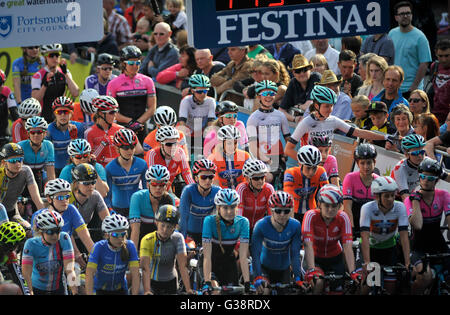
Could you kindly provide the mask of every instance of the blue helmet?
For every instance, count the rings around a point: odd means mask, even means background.
[[[319,104],[325,103],[330,104],[335,104],[337,100],[337,96],[335,92],[329,88],[324,86],[319,85],[315,85],[312,91],[311,90],[310,98],[314,101],[315,101]]]
[[[157,164],[153,165],[146,171],[145,176],[146,181],[150,182],[151,181],[169,181],[170,177],[170,174],[167,168],[168,167],[166,167],[162,165]]]
[[[44,118],[40,116],[34,116],[32,117],[27,119],[27,120],[25,124],[25,129],[28,131],[34,128],[40,128],[44,130],[47,130],[48,128],[48,124]]]
[[[204,88],[208,88],[211,86],[210,81],[210,79],[206,76],[202,74],[194,74],[189,78],[189,82],[188,82],[190,87],[193,88],[199,87]]]
[[[232,206],[237,205],[240,203],[240,199],[239,195],[236,190],[227,188],[225,188],[217,192],[214,199],[215,205],[220,206]]]
[[[402,139],[401,145],[403,150],[408,150],[408,149],[424,147],[426,145],[424,137],[420,135],[416,134],[410,134]]]
[[[275,82],[268,80],[263,80],[259,82],[258,82],[255,87],[255,92],[258,93],[263,90],[267,90],[268,89],[273,91],[276,92],[278,91],[278,87]]]
[[[67,153],[68,151],[69,156],[74,156],[74,155],[90,153],[91,151],[91,146],[89,142],[85,139],[73,139],[69,144],[67,148]]]

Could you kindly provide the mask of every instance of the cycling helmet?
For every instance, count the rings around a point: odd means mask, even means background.
[[[343,194],[340,188],[332,184],[326,184],[319,190],[318,201],[329,204],[339,204],[343,202]]]
[[[293,208],[294,204],[293,198],[289,193],[282,191],[277,191],[273,193],[272,193],[269,199],[268,203],[269,207],[273,209],[278,208]]]
[[[191,76],[190,77],[188,83],[191,88],[201,87],[202,88],[208,88],[211,86],[209,77],[206,76],[202,74],[195,74]]]
[[[95,112],[108,112],[115,111],[117,112],[119,108],[119,105],[117,101],[114,97],[105,95],[101,95],[93,99],[92,104],[95,109]]]
[[[38,116],[33,116],[35,117],[28,118],[25,124],[25,128],[28,132],[29,131],[34,128],[40,128],[44,130],[47,130],[48,128],[48,124],[44,117]]]
[[[96,170],[94,166],[88,163],[81,163],[72,169],[71,174],[72,172],[72,177],[74,181],[92,181],[97,179],[98,175]]]
[[[44,190],[44,195],[47,196],[52,196],[58,193],[63,192],[70,192],[71,190],[71,186],[69,182],[63,179],[59,178],[51,180],[49,180],[46,184]]]
[[[365,159],[375,159],[377,156],[377,152],[375,146],[371,144],[368,143],[364,143],[359,145],[355,148],[354,155],[354,159],[355,161]]]
[[[232,206],[237,205],[240,203],[240,199],[239,195],[236,190],[227,188],[218,191],[215,196],[214,201],[215,205],[220,206]]]
[[[145,177],[146,181],[148,182],[153,181],[164,182],[168,182],[170,179],[170,174],[166,166],[156,164],[151,166],[150,167],[147,171],[146,170]]]
[[[53,101],[52,105],[52,109],[54,110],[61,107],[68,108],[71,110],[73,110],[74,109],[73,102],[70,98],[63,96],[59,96]]]
[[[266,90],[268,89],[273,91],[276,92],[278,91],[278,88],[275,82],[268,80],[263,80],[259,82],[257,82],[255,89],[255,91],[258,95],[260,91]]]
[[[128,230],[129,228],[129,223],[126,217],[116,213],[105,217],[102,223],[102,224],[101,228],[104,233],[110,233],[115,231],[119,231]]]
[[[16,222],[8,221],[0,225],[0,244],[7,244],[14,245],[20,242],[25,239],[26,235],[25,229],[18,223]]]
[[[69,156],[72,156],[80,154],[90,153],[91,151],[91,146],[89,142],[85,139],[75,139],[70,142],[67,148],[67,153],[68,151]]]
[[[214,173],[216,173],[217,169],[217,167],[215,164],[215,163],[208,159],[201,159],[196,161],[195,161],[193,165],[192,170],[193,175],[197,175],[202,171],[210,171]]]
[[[177,117],[176,113],[171,107],[167,106],[161,106],[156,109],[154,116],[153,116],[155,123],[161,126],[169,126],[174,125],[177,121]]]
[[[332,145],[332,141],[330,137],[327,135],[323,136],[312,136],[310,139],[310,144],[316,147],[329,147]]]
[[[179,136],[179,132],[175,127],[169,126],[161,126],[157,131],[155,137],[158,142],[163,142],[166,140],[170,139],[174,139],[178,140],[180,135]]]
[[[142,57],[142,53],[140,49],[136,46],[132,45],[131,45],[124,47],[120,52],[120,60],[123,61],[130,59],[136,58],[140,58]]]
[[[312,91],[311,90],[311,94],[310,98],[320,104],[324,103],[331,104],[335,104],[337,100],[337,96],[335,92],[329,88],[324,86],[319,85],[315,85]]]
[[[237,113],[238,111],[238,105],[232,101],[222,101],[217,103],[215,110],[216,117],[219,117],[225,114],[226,113],[231,113],[229,112]]]
[[[118,146],[118,147],[130,145],[134,145],[134,146],[138,143],[138,139],[134,131],[130,129],[124,128],[117,130],[114,135],[113,140],[114,145]]]
[[[425,146],[425,140],[423,136],[416,134],[410,134],[402,139],[401,144],[403,150],[406,150],[414,148],[420,148]]]
[[[430,173],[435,176],[440,176],[442,173],[442,168],[441,164],[437,161],[428,157],[425,157],[423,161],[419,164],[418,168],[418,172],[421,173],[425,172]]]
[[[40,102],[36,99],[32,97],[28,98],[23,101],[22,102],[18,108],[18,114],[20,118],[25,119],[30,117],[37,116],[41,114],[42,108]]]
[[[371,192],[374,194],[378,194],[386,192],[395,192],[398,188],[398,186],[396,182],[389,176],[381,176],[376,178],[372,181],[371,188]]]
[[[6,76],[3,70],[1,68],[0,71],[0,85],[1,87],[6,80]]]
[[[64,221],[60,213],[59,212],[48,209],[44,209],[35,216],[34,222],[36,226],[39,230],[49,230],[57,228],[62,228],[64,225]]]
[[[63,48],[61,44],[57,43],[54,44],[42,45],[40,48],[41,53],[44,55],[45,55],[51,52],[62,52]]]
[[[264,174],[268,172],[268,169],[266,164],[260,160],[254,159],[250,159],[246,160],[243,166],[242,172],[245,177],[251,178],[255,176],[256,175]]]
[[[107,64],[113,65],[114,63],[114,61],[113,56],[107,53],[103,53],[98,55],[97,62],[98,65]]]
[[[7,159],[14,156],[23,156],[24,154],[24,152],[20,145],[15,143],[6,143],[2,148],[0,152],[0,158],[3,159]]]
[[[176,206],[170,205],[164,205],[160,207],[159,208],[155,216],[155,220],[158,221],[170,223],[175,225],[179,223],[180,215],[180,213]]]
[[[225,125],[219,129],[217,134],[217,138],[222,141],[227,140],[239,140],[241,137],[240,131],[234,126],[230,125]]]
[[[95,113],[96,109],[93,104],[93,100],[99,96],[99,94],[97,90],[90,88],[82,91],[79,98],[80,102],[80,106],[83,112],[89,114],[91,114]]]
[[[322,159],[322,157],[321,153],[317,147],[310,145],[305,145],[307,146],[302,146],[299,150],[297,154],[298,162],[303,165],[311,166],[312,167],[317,166],[321,163]]]

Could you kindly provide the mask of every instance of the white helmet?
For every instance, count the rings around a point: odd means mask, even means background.
[[[64,224],[64,221],[61,215],[57,212],[52,210],[46,209],[37,214],[34,220],[34,222],[37,228],[41,230],[48,230],[58,228],[62,228]]]
[[[62,52],[63,47],[62,46],[61,44],[57,43],[54,44],[42,45],[40,49],[42,54],[45,55],[50,52]]]
[[[91,146],[89,142],[85,139],[73,139],[69,144],[67,148],[67,153],[68,151],[69,156],[74,156],[76,155],[90,153],[91,151]]]
[[[44,189],[44,195],[47,196],[52,196],[56,194],[56,193],[65,192],[70,192],[71,190],[71,186],[69,182],[63,179],[59,178],[55,179],[54,179],[47,182]]]
[[[128,230],[129,226],[129,224],[127,218],[121,215],[117,214],[113,214],[104,218],[101,228],[104,233],[110,233],[116,231],[124,230]]]
[[[156,109],[153,119],[154,118],[155,123],[161,126],[173,125],[177,122],[177,118],[176,113],[171,107],[167,106],[161,106]]]
[[[38,116],[34,116],[28,118],[25,124],[25,129],[28,131],[35,128],[40,128],[44,130],[47,130],[48,128],[48,124],[44,117]]]
[[[236,190],[227,188],[218,191],[215,196],[214,201],[215,205],[220,206],[232,206],[237,205],[240,203],[240,199],[239,195]]]
[[[179,136],[179,131],[175,128],[171,126],[161,126],[157,131],[155,136],[157,141],[159,142],[163,142],[168,139],[174,139],[178,140],[180,135]]]
[[[154,164],[147,170],[145,174],[145,178],[147,182],[154,181],[169,181],[170,179],[170,174],[169,170],[165,166],[157,164]]]
[[[397,183],[394,180],[394,179],[389,176],[381,176],[376,178],[372,181],[371,188],[371,192],[374,194],[378,194],[386,192],[393,192],[397,191],[398,187]]]
[[[96,111],[96,107],[93,106],[93,99],[99,96],[99,94],[97,90],[90,88],[82,91],[79,97],[80,102],[80,106],[83,112],[89,114],[94,114]]]
[[[23,101],[22,102],[18,108],[18,114],[20,118],[24,119],[35,116],[39,116],[41,114],[42,108],[40,102],[36,99],[32,97],[28,98]]]
[[[260,160],[254,159],[249,159],[244,163],[242,171],[244,176],[247,177],[251,178],[259,174],[264,174],[268,172],[268,169],[265,163]]]
[[[298,162],[303,165],[311,166],[312,167],[317,166],[321,163],[322,159],[322,156],[320,151],[317,147],[310,145],[305,145],[300,148],[297,154]]]
[[[230,125],[225,125],[219,129],[217,135],[218,139],[222,141],[225,140],[239,140],[241,137],[240,131],[234,126]]]

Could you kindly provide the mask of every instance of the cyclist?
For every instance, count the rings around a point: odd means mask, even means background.
[[[17,110],[17,105],[14,94],[9,87],[3,85],[6,81],[6,76],[4,72],[0,68],[0,112],[1,116],[0,123],[0,135],[4,136],[7,135],[7,130],[9,125],[8,118],[10,117],[13,122],[19,118]]]
[[[38,100],[31,98],[27,98],[19,105],[18,110],[18,114],[20,118],[14,121],[12,125],[11,131],[12,137],[12,142],[17,143],[23,140],[28,139],[28,134],[25,128],[25,124],[27,119],[34,116],[40,116],[41,112],[41,106]]]
[[[177,175],[181,174],[187,186],[188,185],[194,183],[187,157],[183,149],[179,145],[178,141],[180,137],[179,132],[177,129],[171,126],[161,126],[156,133],[156,139],[160,145],[152,149],[146,153],[145,158],[148,166],[157,164],[166,166],[170,173],[169,189],[172,190],[172,183]]]
[[[338,168],[338,164],[335,156],[330,154],[332,142],[331,138],[327,135],[323,136],[312,136],[310,139],[310,144],[318,148],[321,153],[322,157],[322,161],[320,164],[325,170],[328,176],[328,179],[331,184],[338,186],[340,186],[340,181]]]
[[[213,185],[213,180],[217,171],[217,167],[211,160],[205,159],[201,159],[194,162],[192,170],[195,183],[188,185],[184,188],[180,198],[180,204],[179,208],[180,212],[180,217],[179,230],[185,238],[189,237],[195,241],[197,247],[201,247],[203,224],[205,217],[213,214],[216,208],[214,201],[214,197],[220,189],[218,185]]]
[[[267,165],[262,161],[253,159],[249,159],[244,163],[242,171],[246,181],[239,184],[236,189],[240,197],[240,201],[238,214],[245,217],[249,220],[250,228],[250,236],[257,221],[270,214],[270,208],[268,202],[271,195],[275,192],[274,188],[271,184],[266,182],[266,175],[268,171]]]
[[[105,199],[106,204],[116,212],[128,218],[129,212],[130,200],[133,193],[137,191],[139,188],[144,186],[145,174],[147,169],[147,165],[144,160],[134,155],[138,141],[136,134],[131,129],[122,128],[116,132],[113,139],[113,143],[117,150],[119,156],[112,161],[106,166],[107,182],[109,189],[107,196]]]
[[[217,170],[213,184],[220,186],[222,188],[230,188],[234,189],[245,180],[242,174],[243,165],[250,157],[248,152],[238,149],[238,140],[242,137],[239,131],[236,127],[229,125],[219,128],[217,136],[220,141],[216,146],[212,154],[207,158],[217,165]]]
[[[291,273],[294,273],[294,280],[297,285],[302,287],[300,258],[301,240],[301,227],[300,222],[292,218],[290,214],[293,208],[293,199],[291,195],[283,191],[276,191],[271,194],[268,200],[268,206],[271,210],[272,214],[258,221],[254,229],[251,241],[251,245],[252,261],[255,275],[254,284],[258,292],[262,292],[262,289],[270,283],[278,283],[291,284]]]
[[[293,196],[294,200],[294,210],[293,217],[302,222],[304,214],[307,210],[316,209],[316,195],[320,188],[329,183],[325,169],[321,166],[319,166],[322,160],[321,154],[318,148],[310,145],[307,145],[300,148],[297,155],[298,166],[287,169],[284,174],[284,181],[283,190]]]
[[[331,184],[322,187],[319,192],[318,199],[318,209],[309,210],[305,214],[302,224],[302,232],[305,251],[305,261],[308,269],[305,275],[305,279],[309,282],[321,271],[326,272],[333,272],[344,277],[346,267],[353,279],[357,281],[359,273],[355,271],[355,259],[352,247],[352,232],[350,219],[346,213],[341,208],[343,201],[343,195],[340,188]],[[320,293],[323,288],[323,282],[319,280],[314,285],[314,293]]]
[[[276,176],[280,171],[284,171],[286,167],[286,160],[284,156],[283,145],[280,139],[280,133],[286,142],[290,135],[290,131],[287,118],[283,113],[273,107],[275,101],[275,97],[278,90],[277,84],[267,79],[257,83],[255,89],[260,106],[257,110],[250,115],[247,122],[247,130],[249,141],[249,147],[250,151],[254,157],[262,161],[268,165],[270,170],[266,178],[268,183],[273,183]]]
[[[420,135],[412,134],[403,138],[401,142],[402,148],[406,157],[397,163],[391,173],[391,177],[396,181],[399,187],[398,194],[403,202],[415,189],[419,183],[419,174],[417,170],[419,164],[423,161],[425,154],[425,139]]]
[[[412,238],[411,249],[412,253],[411,262],[414,266],[414,271],[413,276],[415,280],[412,286],[412,294],[423,294],[424,290],[432,284],[432,273],[430,268],[423,270],[424,266],[420,258],[427,254],[449,253],[449,249],[440,229],[442,218],[442,214],[444,213],[447,226],[450,226],[450,192],[435,188],[442,171],[440,163],[430,158],[425,158],[419,165],[418,169],[419,175],[419,189],[413,192],[404,202],[408,213],[409,219],[412,229]],[[448,258],[445,262],[445,267],[448,271],[450,266],[450,261]]]
[[[409,269],[410,261],[410,249],[408,231],[409,222],[405,205],[401,202],[395,200],[395,195],[398,189],[397,183],[390,176],[380,176],[373,180],[371,186],[371,190],[376,200],[364,204],[361,208],[360,228],[361,234],[361,249],[363,261],[363,271],[367,272],[367,265],[371,262],[376,262],[384,266],[392,266],[401,261],[397,255],[397,230],[400,237],[400,242],[403,255],[404,265]],[[392,294],[394,289],[392,282],[394,279],[386,277],[385,288]]]
[[[92,89],[96,90],[99,95],[107,95],[107,87],[110,81],[117,77],[117,75],[113,74],[113,67],[115,63],[113,56],[107,53],[102,53],[97,56],[97,72],[87,77],[86,77],[84,85],[86,89]]]
[[[190,284],[190,280],[187,268],[187,257],[185,243],[183,235],[174,230],[179,222],[180,215],[178,209],[172,205],[163,205],[158,210],[155,216],[156,222],[157,230],[145,236],[141,241],[140,254],[140,265],[142,269],[143,279],[144,294],[154,294],[158,295],[165,294],[176,294],[178,286],[176,263],[187,294],[193,294]]]
[[[82,123],[85,130],[92,126],[94,123],[93,119],[93,115],[95,112],[95,108],[93,105],[93,100],[99,96],[97,90],[93,89],[86,89],[81,92],[79,98],[79,102],[74,103],[74,107],[73,120]]]
[[[132,194],[130,202],[130,208],[129,219],[131,227],[131,239],[139,249],[140,242],[144,236],[156,230],[156,226],[154,221],[155,215],[160,206],[167,204],[171,205],[175,205],[176,197],[171,194],[169,194],[167,190],[170,176],[168,169],[164,166],[156,164],[149,167],[149,169],[145,171],[146,189],[142,189]]]
[[[54,99],[52,106],[55,117],[55,121],[50,123],[48,127],[48,131],[46,139],[53,143],[55,152],[55,171],[57,178],[70,157],[67,152],[67,148],[71,140],[78,138],[83,138],[84,134],[84,129],[82,124],[71,120],[73,109],[73,103],[71,99],[67,97],[62,96]]]
[[[358,171],[352,172],[345,175],[343,183],[343,191],[344,199],[343,204],[344,210],[349,217],[351,222],[354,239],[359,238],[360,234],[360,225],[359,227],[361,207],[368,202],[374,200],[374,197],[371,191],[371,185],[373,180],[379,176],[373,172],[375,168],[377,153],[375,146],[364,142],[356,147],[354,153],[354,160],[359,169]]]
[[[126,277],[127,270],[131,276],[131,293],[136,296],[139,292],[140,279],[139,270],[139,258],[134,243],[126,238],[129,224],[126,218],[118,214],[113,214],[106,217],[103,221],[101,226],[102,230],[108,237],[94,244],[94,248],[90,254],[85,276],[86,278],[86,294],[91,295],[95,292],[96,295],[128,295],[128,285]]]
[[[65,224],[64,220],[60,214],[54,210],[44,209],[35,215],[35,232],[37,236],[29,239],[25,243],[22,260],[22,267],[23,275],[31,291],[31,294],[40,295],[67,295],[66,279],[64,277],[64,272],[67,278],[67,283],[71,290],[72,294],[77,294],[78,290],[74,268],[74,253],[71,240],[70,235],[62,230]]]
[[[91,146],[87,140],[83,139],[74,139],[68,144],[67,150],[71,163],[65,166],[58,177],[72,183],[72,172],[77,165],[84,163],[88,163],[92,165],[95,169],[97,177],[96,178],[95,188],[104,198],[107,194],[109,189],[107,183],[106,184],[107,179],[106,172],[105,168],[99,163],[97,163],[95,157],[91,153]]]
[[[238,193],[232,189],[226,188],[218,191],[214,199],[215,204],[217,208],[217,214],[208,216],[204,220],[202,236],[203,258],[203,273],[205,284],[202,290],[205,294],[212,292],[212,286],[217,287],[219,284],[224,285],[238,285],[239,281],[239,274],[234,251],[236,245],[238,241],[240,242],[239,251],[239,265],[244,280],[245,292],[249,292],[250,288],[250,277],[248,261],[249,237],[249,222],[247,218],[237,215],[237,208],[240,202]]]

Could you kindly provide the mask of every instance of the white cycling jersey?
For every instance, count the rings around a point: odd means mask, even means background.
[[[395,180],[398,186],[398,190],[400,195],[406,193],[410,194],[418,187],[419,183],[419,176],[418,169],[409,163],[406,158],[398,162],[395,166],[391,173],[391,177]]]

